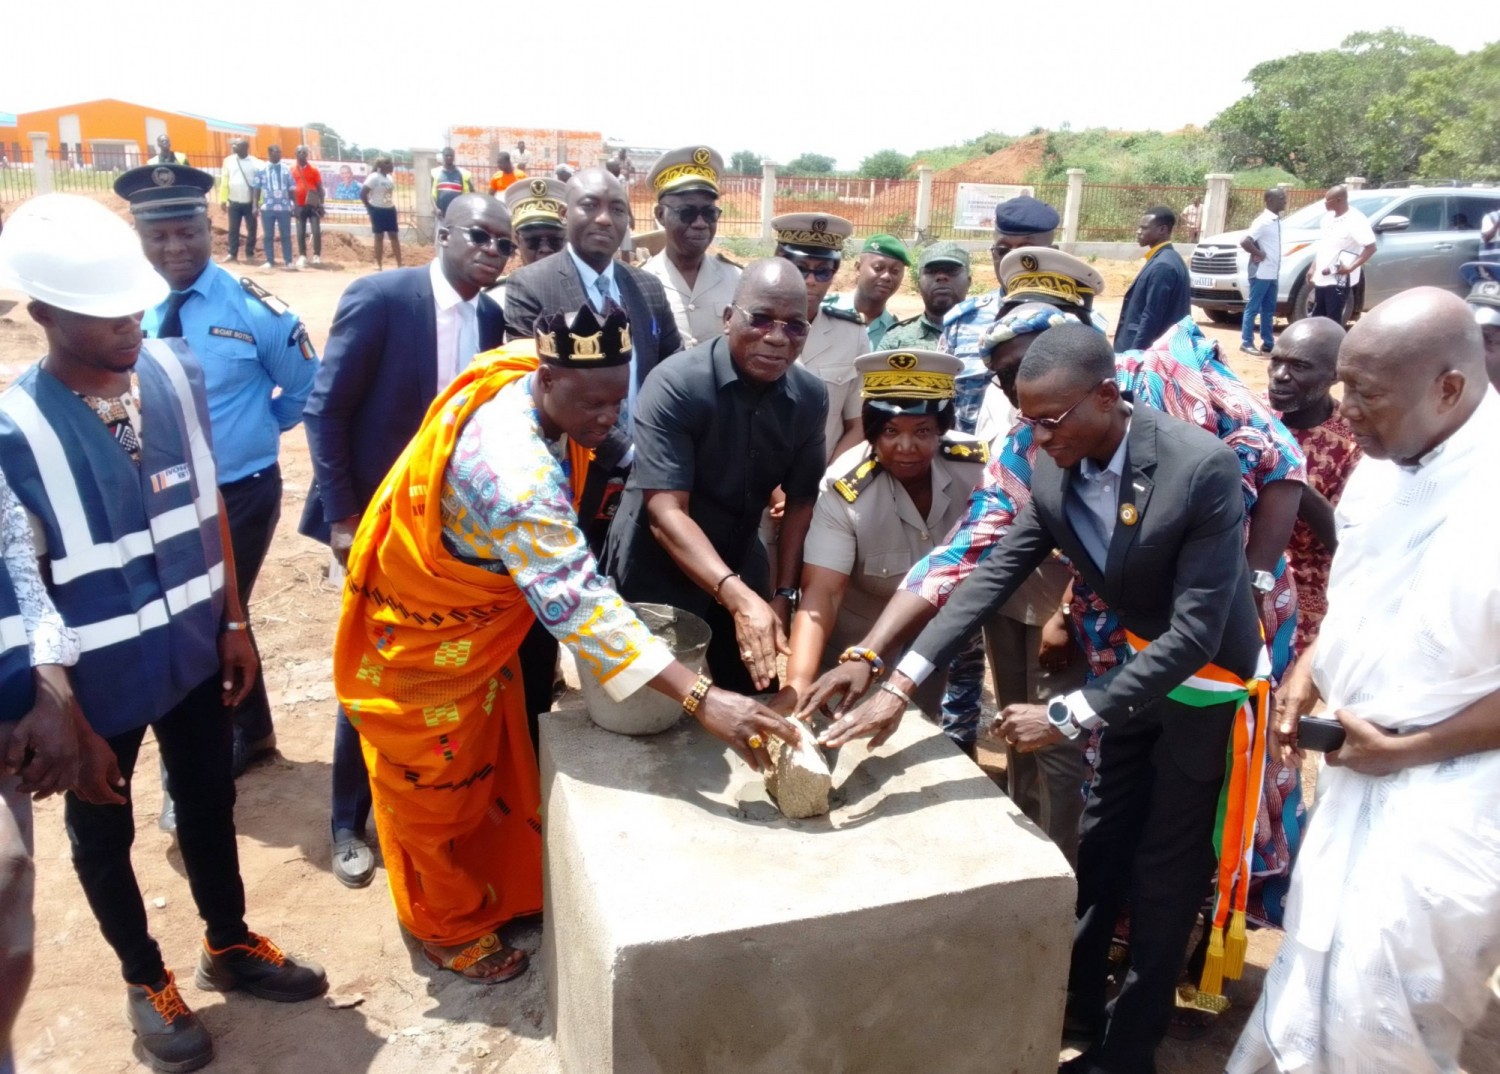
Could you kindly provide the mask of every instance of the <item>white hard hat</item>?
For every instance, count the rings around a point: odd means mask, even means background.
[[[82,196],[54,193],[29,199],[6,222],[0,237],[0,287],[13,289],[52,306],[89,316],[109,318],[139,313],[165,300],[170,288],[144,257],[136,233],[121,219],[98,202]]]

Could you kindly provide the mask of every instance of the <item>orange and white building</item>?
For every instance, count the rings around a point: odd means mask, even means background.
[[[252,153],[264,159],[266,146],[278,144],[289,157],[295,147],[318,135],[303,128],[264,124],[241,124],[114,99],[104,99],[15,114],[14,126],[0,127],[0,139],[12,161],[31,151],[29,136],[36,131],[47,135],[49,156],[56,161],[77,163],[106,171],[137,165],[154,153],[157,136],[167,134],[175,151],[187,154],[193,165],[216,166],[230,151],[231,142],[242,137],[249,140]]]

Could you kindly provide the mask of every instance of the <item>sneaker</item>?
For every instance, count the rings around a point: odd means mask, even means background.
[[[1254,356],[1259,357],[1263,353],[1252,344],[1246,343],[1242,343],[1239,348],[1240,352]]]
[[[321,259],[320,255],[314,255],[311,260],[312,265],[316,267],[321,265]]]
[[[262,270],[273,270],[275,267],[275,263],[268,260],[261,265]]]
[[[353,830],[343,829],[334,833],[332,856],[332,871],[336,879],[346,887],[358,889],[367,886],[372,880],[375,869],[374,855],[367,841]]]
[[[238,256],[227,254],[220,258],[220,264],[236,264],[240,262]]]
[[[169,970],[164,980],[156,989],[141,985],[128,985],[126,1011],[127,1019],[149,1063],[155,1070],[172,1073],[196,1070],[208,1064],[214,1057],[212,1038],[198,1018],[187,1006],[180,995],[173,975]]]
[[[307,257],[304,255],[298,257],[293,268],[297,270],[304,269],[307,265]]]
[[[195,983],[201,990],[226,992],[241,988],[258,997],[280,1002],[298,1002],[319,996],[327,990],[327,979],[323,968],[311,962],[300,962],[287,956],[270,940],[251,932],[247,943],[234,945],[218,950],[211,948],[205,939],[195,975]]]

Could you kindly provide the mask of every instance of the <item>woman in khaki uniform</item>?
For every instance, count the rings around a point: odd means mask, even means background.
[[[909,568],[944,540],[965,511],[969,494],[980,479],[986,454],[981,442],[948,435],[954,424],[954,383],[963,363],[951,356],[934,352],[898,350],[863,355],[854,363],[861,382],[864,442],[833,461],[824,479],[805,544],[800,604],[793,621],[786,684],[777,708],[800,696],[822,672],[844,658],[869,658],[848,648],[864,637],[900,586]],[[913,699],[927,712],[938,712],[944,676],[931,675]]]

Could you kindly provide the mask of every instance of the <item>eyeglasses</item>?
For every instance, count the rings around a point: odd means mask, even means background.
[[[509,257],[514,253],[516,246],[509,237],[494,235],[483,228],[474,226],[458,229],[470,244],[480,249],[492,248],[503,257]]]
[[[811,278],[820,283],[826,283],[831,281],[837,273],[838,263],[821,260],[802,260],[783,253],[783,258],[791,262],[805,278]]]
[[[521,243],[529,250],[535,252],[544,249],[561,250],[564,243],[561,230],[554,230],[552,234],[525,233],[521,234]]]
[[[720,206],[712,205],[699,206],[693,205],[685,206],[666,206],[667,211],[673,213],[683,225],[691,225],[701,216],[707,223],[711,225],[716,223],[724,213]]]
[[[1060,415],[1054,418],[1032,418],[1022,414],[1017,415],[1018,420],[1030,427],[1039,427],[1051,431],[1056,429],[1086,400],[1100,387],[1114,382],[1114,378],[1110,377],[1102,379],[1091,388],[1071,406]]]
[[[762,313],[752,313],[734,303],[730,306],[745,318],[750,330],[758,334],[766,334],[779,325],[790,339],[798,339],[805,338],[810,328],[809,322],[804,319],[779,320]]]

